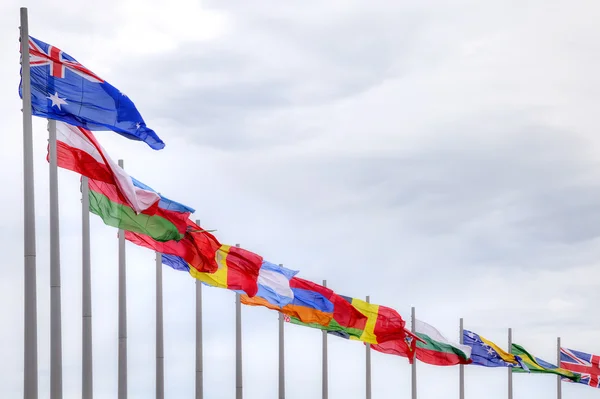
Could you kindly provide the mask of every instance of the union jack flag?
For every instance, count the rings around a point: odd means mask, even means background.
[[[50,75],[56,78],[65,78],[65,68],[90,81],[98,83],[102,83],[105,81],[70,56],[55,46],[45,44],[44,48],[40,43],[30,37],[29,42],[30,63],[31,67],[50,65]]]
[[[580,383],[588,385],[592,387],[599,388],[600,374],[600,356],[585,353],[565,348],[560,348],[560,367],[571,371],[581,375]],[[570,381],[568,380],[562,379],[565,381]]]

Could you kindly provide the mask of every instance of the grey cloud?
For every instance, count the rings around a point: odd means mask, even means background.
[[[310,23],[310,18],[298,21],[276,15],[259,17],[239,13],[234,32],[210,43],[185,43],[170,54],[142,57],[133,63],[121,63],[121,69],[127,80],[132,79],[132,91],[142,90],[142,85],[154,95],[138,101],[150,113],[169,120],[184,133],[201,143],[228,149],[251,145],[267,146],[268,142],[256,137],[253,131],[261,128],[260,119],[274,117],[279,111],[305,107],[316,107],[362,93],[399,73],[396,66],[414,45],[413,35],[419,30],[419,19],[405,14],[401,23],[395,18],[375,13],[356,13],[334,21],[324,20],[318,24]],[[293,127],[287,126],[271,127],[282,130],[269,137],[279,136],[281,140],[294,140]]]

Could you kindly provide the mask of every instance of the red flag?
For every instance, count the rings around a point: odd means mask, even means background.
[[[163,253],[178,256],[182,258],[191,266],[198,271],[208,273],[213,273],[217,271],[218,265],[215,256],[221,245],[214,235],[206,231],[189,219],[187,221],[188,230],[180,241],[173,241],[159,242],[146,235],[136,233],[129,231],[125,231],[125,238],[132,243]]]

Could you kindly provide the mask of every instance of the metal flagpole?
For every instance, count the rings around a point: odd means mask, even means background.
[[[162,255],[160,252],[156,252],[156,399],[164,399],[164,350],[163,327],[163,298],[162,275]]]
[[[118,291],[118,335],[119,339],[118,344],[118,399],[127,399],[127,335],[126,280],[126,267],[125,244],[125,235],[123,230],[119,229],[118,235],[119,249],[118,266],[119,264]],[[118,165],[123,169],[123,160],[118,160]]]
[[[27,8],[20,7],[20,36],[22,76],[23,154],[24,190],[24,399],[38,399],[37,316],[36,271],[35,207],[34,189],[33,147],[32,124],[31,89],[29,47],[28,20]]]
[[[285,399],[285,356],[284,333],[284,317],[283,313],[279,313],[279,317],[278,321],[279,327],[279,394],[278,399]],[[281,267],[284,265],[280,264],[278,265]]]
[[[196,392],[195,399],[203,399],[203,350],[202,327],[202,284],[200,280],[195,280],[196,302],[196,359],[195,394]],[[196,220],[196,224],[200,226],[200,220]]]
[[[328,399],[328,358],[327,337],[327,333],[324,329],[322,332],[322,399]],[[323,280],[323,286],[326,288],[327,284],[326,280]]]
[[[243,399],[242,370],[242,348],[241,325],[241,297],[239,293],[236,293],[236,399]],[[236,247],[240,247],[240,244],[236,244]]]
[[[370,344],[366,344],[366,399],[371,399],[371,349]],[[370,296],[366,296],[366,302],[370,304]]]
[[[62,342],[61,319],[61,299],[60,254],[59,217],[58,192],[57,140],[56,135],[56,120],[48,119],[49,143],[49,192],[50,214],[50,282],[51,293],[50,302],[51,335],[50,372],[50,399],[62,399]]]
[[[557,362],[556,366],[560,368],[561,358],[561,339],[559,336],[557,339]],[[562,399],[562,383],[561,376],[557,376],[557,399]]]
[[[512,368],[508,366],[508,399],[512,399],[513,397],[513,381]],[[512,328],[508,328],[508,353],[512,353]]]
[[[416,355],[412,364],[411,371],[411,399],[417,399],[417,375],[416,370],[417,360]],[[411,307],[411,332],[415,335],[415,307]]]
[[[464,399],[465,395],[464,386],[464,365],[460,363],[459,368],[459,399]],[[463,337],[464,333],[464,329],[463,318],[460,318],[459,331],[460,337],[459,335],[459,340],[460,344],[464,344],[464,339]]]
[[[82,176],[81,184],[82,198],[82,399],[93,399],[93,382],[92,343],[92,318],[91,295],[91,269],[90,246],[90,228],[89,205],[89,192],[88,177]]]

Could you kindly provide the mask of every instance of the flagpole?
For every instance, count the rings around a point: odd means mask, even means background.
[[[508,399],[512,399],[513,397],[513,391],[512,368],[508,366]],[[508,328],[508,353],[512,353],[512,328]]]
[[[416,371],[417,359],[415,355],[411,368],[411,399],[417,399],[417,375]],[[415,335],[415,307],[411,307],[411,332]]]
[[[464,376],[464,364],[460,364],[459,367],[459,399],[464,399],[465,395]],[[459,331],[460,336],[459,340],[460,344],[464,344],[464,329],[463,318],[460,318]]]
[[[372,392],[371,385],[371,348],[369,343],[367,343],[366,346],[366,399],[371,399],[371,390]],[[366,302],[370,304],[370,296],[366,296]]]
[[[241,324],[241,297],[239,293],[236,293],[236,399],[243,399],[243,390],[242,367],[242,347]],[[236,247],[240,247],[240,244],[236,244]]]
[[[156,399],[164,399],[164,348],[163,325],[163,298],[162,275],[162,255],[160,252],[156,252]]]
[[[561,368],[560,367],[561,361],[561,339],[559,336],[557,339],[557,367]],[[562,399],[562,382],[561,377],[559,374],[557,377],[557,399]]]
[[[203,350],[202,327],[202,285],[201,281],[196,279],[195,283],[196,301],[196,357],[195,394],[196,392],[195,399],[203,399]],[[196,224],[200,226],[200,220],[196,220]]]
[[[20,7],[20,36],[22,76],[23,150],[24,195],[24,326],[24,399],[38,399],[38,370],[37,325],[36,263],[35,212],[32,122],[31,89],[28,20],[27,7]]]
[[[82,399],[93,399],[93,382],[92,341],[92,318],[91,295],[91,274],[90,241],[89,193],[88,178],[83,175],[81,180],[82,202]]]
[[[328,399],[328,358],[327,337],[327,333],[324,329],[322,332],[322,399]],[[327,288],[327,284],[326,280],[323,280],[323,286]]]
[[[58,170],[57,161],[56,120],[48,119],[49,145],[49,193],[50,215],[50,286],[51,290],[50,305],[51,332],[50,375],[50,399],[62,399],[62,342],[61,319],[61,294],[60,261],[59,210],[58,199]]]
[[[118,266],[119,271],[118,284],[118,373],[118,399],[127,399],[127,335],[126,290],[126,267],[125,244],[125,232],[120,228],[118,234],[119,249]],[[119,159],[117,164],[123,169],[123,160]]]
[[[278,399],[285,399],[285,353],[284,330],[284,320],[283,313],[279,312],[278,325],[279,323],[279,394]],[[284,265],[280,264],[278,265],[281,267]]]

